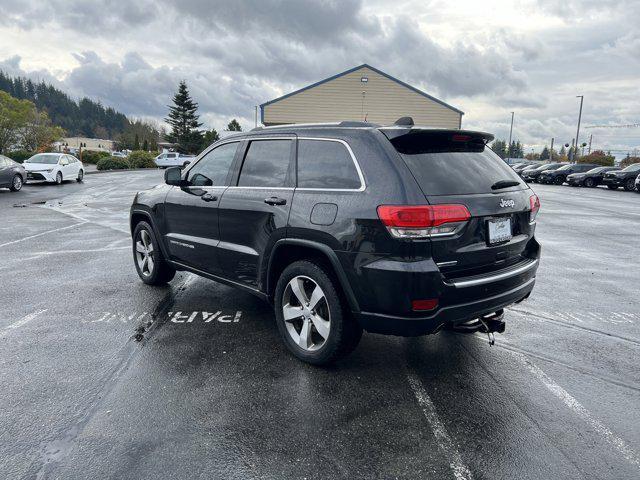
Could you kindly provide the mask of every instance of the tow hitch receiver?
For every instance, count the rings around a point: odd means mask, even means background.
[[[452,331],[460,333],[470,333],[481,332],[487,334],[490,346],[495,344],[494,332],[503,333],[505,330],[505,323],[503,319],[504,313],[503,309],[500,310],[473,320],[467,322],[456,324],[450,327]]]

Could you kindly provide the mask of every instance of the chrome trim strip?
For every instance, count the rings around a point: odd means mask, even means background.
[[[298,140],[330,141],[340,143],[345,146],[350,155],[356,169],[360,182],[360,187],[357,189],[324,188],[301,188],[299,187],[295,190],[306,191],[330,191],[353,192],[362,192],[367,188],[361,168],[349,144],[345,141],[337,138],[315,137],[298,136]]]
[[[491,283],[518,275],[526,272],[538,266],[539,260],[535,259],[525,265],[512,270],[495,275],[469,280],[453,281],[452,283],[455,288],[463,288]]]
[[[458,262],[456,261],[447,261],[443,262],[438,262],[435,264],[439,267],[453,266],[457,265]]]

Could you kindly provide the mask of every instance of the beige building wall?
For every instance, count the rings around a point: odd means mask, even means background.
[[[351,120],[356,121],[366,121],[382,124],[391,124],[401,117],[408,116],[414,118],[414,124],[444,128],[460,128],[462,113],[444,105],[415,91],[408,87],[365,66],[359,69],[325,82],[264,106],[263,124],[268,125],[299,123],[330,122]],[[369,79],[366,83],[361,81],[362,77]]]

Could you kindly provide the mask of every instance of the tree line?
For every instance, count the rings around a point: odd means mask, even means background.
[[[93,138],[115,139],[117,135],[125,131],[130,123],[126,116],[110,107],[105,107],[98,102],[85,98],[75,101],[65,93],[51,85],[44,82],[35,83],[29,79],[20,77],[11,78],[0,70],[0,90],[6,92],[13,97],[20,100],[27,100],[33,103],[38,110],[46,112],[52,123],[64,129],[68,136],[81,136]]]

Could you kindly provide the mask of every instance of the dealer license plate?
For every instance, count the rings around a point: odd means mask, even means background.
[[[498,219],[491,219],[487,221],[488,225],[488,234],[489,244],[501,243],[510,240],[512,237],[511,222],[511,218],[500,218]]]

